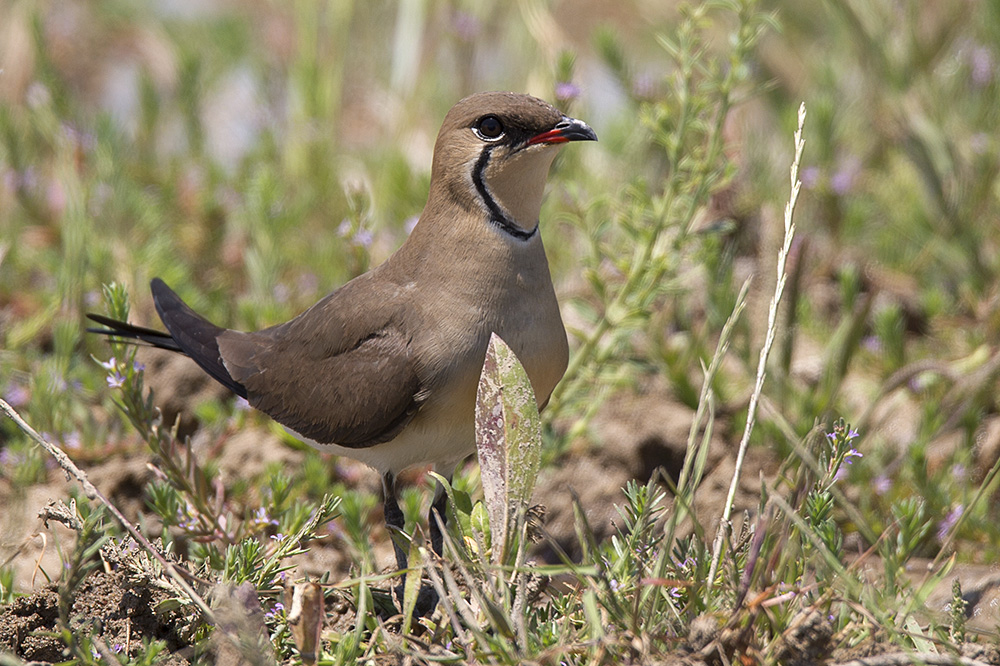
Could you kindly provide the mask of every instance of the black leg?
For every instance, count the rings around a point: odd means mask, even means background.
[[[393,545],[397,566],[401,570],[406,569],[408,565],[407,553],[399,543],[399,536],[396,532],[402,533],[405,523],[404,514],[399,506],[396,496],[395,479],[391,472],[387,472],[383,475],[384,511],[386,525],[389,530]]]
[[[428,518],[430,538],[432,549],[439,557],[443,555],[443,535],[440,527],[446,527],[447,523],[447,495],[439,483],[436,488],[435,496],[430,508]],[[439,526],[436,516],[440,516],[441,526]]]
[[[398,569],[403,570],[408,569],[408,554],[401,544],[400,535],[394,532],[402,532],[405,524],[404,514],[399,506],[396,496],[394,475],[387,471],[383,476],[384,507],[385,521],[392,540]],[[442,524],[446,521],[446,496],[442,489],[437,490],[430,511],[429,524],[431,544],[434,552],[440,556],[443,551],[443,537],[434,514],[442,516]],[[423,585],[419,591],[414,613],[418,616],[427,616],[433,612],[439,600],[438,594],[431,586]],[[401,575],[401,582],[394,590],[397,602],[401,608],[405,591],[406,573]]]

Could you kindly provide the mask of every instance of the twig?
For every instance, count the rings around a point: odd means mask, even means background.
[[[797,129],[794,135],[794,158],[790,168],[791,193],[784,212],[784,239],[777,263],[777,281],[774,294],[770,303],[766,338],[760,353],[755,386],[750,400],[745,428],[738,452],[734,472],[713,548],[713,557],[707,582],[709,587],[713,586],[721,555],[726,528],[729,523],[736,490],[739,482],[743,462],[755,421],[757,408],[766,375],[766,365],[775,336],[777,327],[777,309],[781,300],[787,276],[785,272],[786,263],[795,230],[793,219],[793,213],[801,185],[798,175],[799,164],[804,145],[802,135],[806,112],[805,103],[799,107]]]
[[[987,662],[961,656],[935,653],[911,653],[899,652],[855,659],[847,662],[839,662],[829,666],[909,666],[913,664],[922,664],[928,666],[990,666]]]
[[[45,449],[68,474],[76,478],[88,498],[100,501],[112,514],[129,534],[158,561],[166,574],[176,582],[179,586],[199,608],[209,622],[217,626],[213,612],[205,601],[188,583],[178,570],[152,546],[150,542],[133,526],[110,500],[90,482],[87,476],[59,447],[45,439],[38,433],[4,400],[0,399],[0,409],[26,434],[34,441]]]

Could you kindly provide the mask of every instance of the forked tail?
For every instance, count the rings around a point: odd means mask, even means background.
[[[100,315],[88,313],[87,317],[105,328],[87,328],[89,332],[115,337],[183,354],[191,358],[204,370],[222,384],[242,397],[247,398],[246,388],[231,377],[222,360],[217,339],[226,329],[213,324],[196,313],[181,300],[179,296],[158,278],[151,281],[151,289],[158,314],[169,332],[162,332],[120,321]]]

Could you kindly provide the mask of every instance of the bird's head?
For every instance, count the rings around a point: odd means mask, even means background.
[[[526,239],[534,235],[548,171],[559,146],[569,141],[598,140],[594,131],[583,122],[566,116],[546,102],[527,95],[503,92],[490,92],[472,95],[458,102],[447,114],[436,142],[432,174],[432,197],[450,197],[467,209],[485,214],[490,220],[515,237]]]

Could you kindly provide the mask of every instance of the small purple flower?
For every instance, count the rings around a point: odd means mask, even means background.
[[[260,507],[255,512],[252,518],[252,523],[259,525],[271,525],[276,526],[279,524],[277,520],[270,518],[265,507]]]
[[[280,612],[284,611],[284,605],[280,602],[276,602],[271,610],[267,611],[264,615],[265,619],[272,620],[276,618]]]
[[[80,432],[76,431],[64,434],[62,442],[65,448],[71,450],[79,450],[82,445]]]
[[[31,191],[36,189],[38,185],[39,179],[37,172],[32,166],[28,166],[24,171],[20,173],[17,182],[18,191]]]
[[[471,42],[477,38],[481,31],[481,23],[477,17],[470,13],[463,11],[457,11],[453,14],[452,21],[452,26],[455,33],[462,41]]]
[[[882,351],[883,347],[881,340],[876,336],[866,336],[862,341],[863,347],[870,352],[875,353],[879,353]]]
[[[961,482],[965,480],[967,476],[967,469],[965,465],[961,463],[955,463],[952,467],[951,472],[953,477],[956,481]]]
[[[876,476],[873,482],[874,491],[878,495],[883,495],[891,489],[892,483],[891,479],[887,476],[881,474]]]
[[[133,361],[133,371],[137,373],[142,372],[145,370],[145,364],[141,363],[137,361]]]
[[[860,458],[864,455],[852,447],[845,455],[844,461],[850,466],[853,462],[853,458]]]
[[[682,594],[680,588],[676,587],[672,587],[668,590],[668,594],[672,597],[676,599],[681,598]]]
[[[971,50],[969,60],[970,60],[971,76],[973,85],[978,88],[982,88],[988,85],[992,81],[994,74],[994,59],[991,49],[985,46],[976,46]]]
[[[4,400],[13,407],[20,407],[28,403],[30,399],[30,392],[24,387],[18,384],[12,383],[7,386],[3,396]]]
[[[78,145],[82,148],[88,150],[92,149],[95,144],[95,139],[93,135],[89,133],[81,131],[69,124],[63,123],[61,126],[62,133],[68,140]]]
[[[656,78],[652,75],[648,73],[641,73],[634,78],[632,84],[632,94],[638,100],[650,100],[654,98],[656,94],[657,84]]]
[[[830,185],[835,194],[842,196],[847,194],[852,190],[856,180],[861,171],[861,162],[857,157],[851,156],[841,162],[841,165],[830,179]]]
[[[581,93],[581,89],[576,85],[571,82],[558,82],[555,86],[555,97],[560,102],[568,102],[577,99]]]
[[[117,366],[116,357],[111,357],[108,361],[104,362],[99,362],[99,365],[108,371],[111,372],[115,370]]]
[[[819,182],[821,170],[815,166],[808,166],[802,170],[800,181],[805,188],[810,190],[815,189]]]
[[[359,246],[367,249],[370,248],[374,240],[374,235],[370,230],[364,229],[359,229],[357,233],[353,236],[352,242]]]
[[[237,411],[247,411],[251,409],[251,406],[246,398],[238,396],[235,401],[234,406]]]
[[[953,508],[943,520],[939,524],[937,532],[937,537],[939,541],[944,542],[946,538],[956,525],[964,512],[964,505],[959,504]]]
[[[124,385],[125,377],[121,372],[115,371],[114,375],[109,375],[106,379],[107,383],[110,388],[120,388]]]
[[[283,542],[286,538],[286,535],[279,533],[270,537],[271,540],[276,542],[279,543]]]

